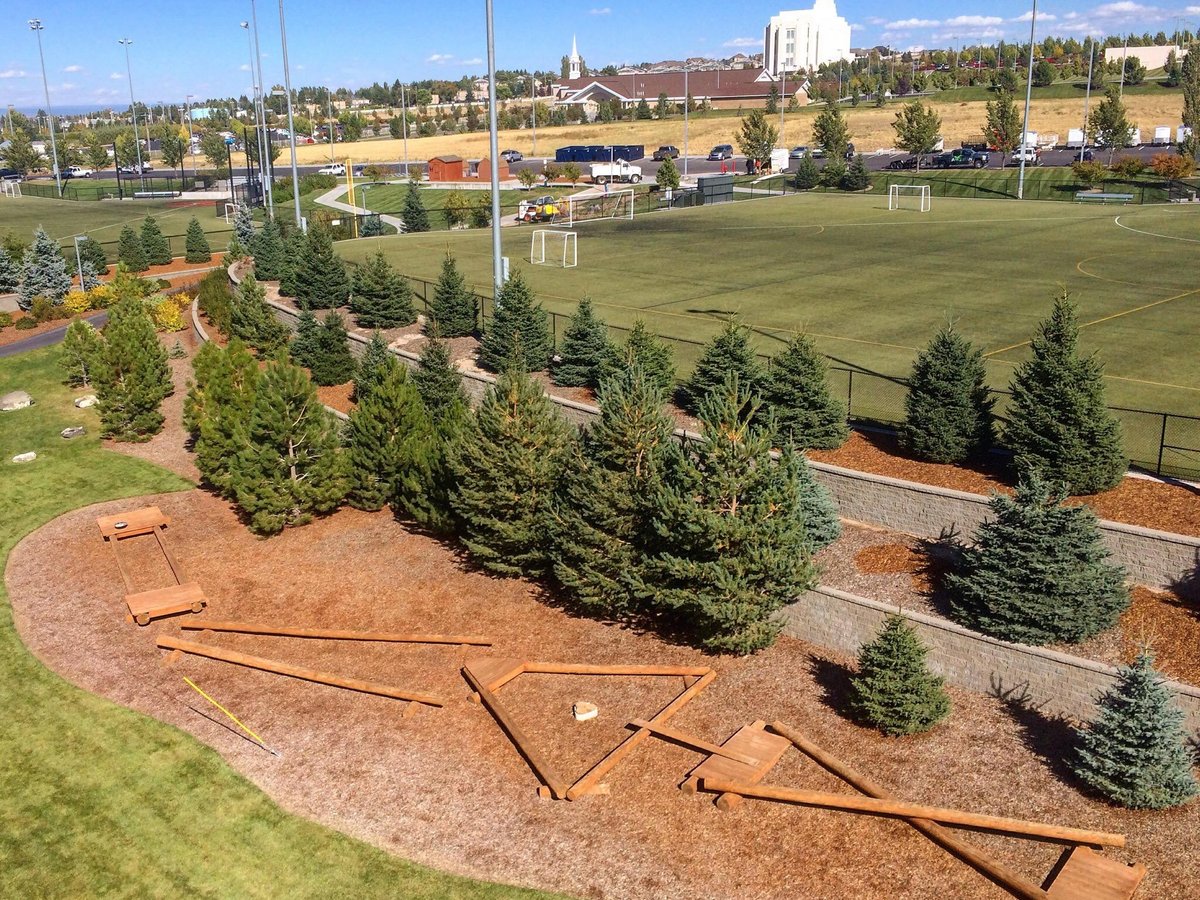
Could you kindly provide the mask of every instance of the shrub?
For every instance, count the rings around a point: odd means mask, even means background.
[[[1196,167],[1195,161],[1191,156],[1165,153],[1154,154],[1150,161],[1151,169],[1159,176],[1169,179],[1179,179],[1188,177],[1194,172]]]
[[[34,320],[39,323],[43,323],[53,321],[60,318],[60,309],[56,307],[46,298],[42,296],[37,296],[33,298],[30,313]]]
[[[1116,159],[1109,168],[1115,175],[1125,178],[1135,178],[1143,173],[1146,168],[1146,163],[1137,157],[1129,156],[1123,156]]]
[[[33,317],[26,315],[15,321],[15,330],[31,330],[37,327],[38,323]]]
[[[1093,186],[1106,180],[1111,175],[1108,169],[1101,161],[1076,161],[1071,164],[1072,169],[1078,179],[1088,186]]]
[[[212,324],[224,335],[231,336],[231,313],[232,309],[231,290],[226,272],[220,269],[216,269],[207,274],[200,282],[198,294],[198,306]]]
[[[851,680],[850,705],[855,715],[865,723],[890,736],[903,736],[927,731],[950,714],[950,701],[942,687],[942,679],[928,672],[925,662],[927,650],[913,628],[899,614],[887,616],[882,629],[875,639],[859,648],[858,672]]]
[[[89,290],[87,293],[90,308],[95,309],[105,309],[114,301],[114,291],[110,284],[102,284]]]
[[[11,313],[6,311],[0,311],[0,330],[2,330],[13,325],[13,317]]]
[[[88,292],[73,290],[66,295],[63,302],[62,308],[69,316],[76,316],[88,311],[91,309],[91,302]]]
[[[152,316],[157,331],[176,332],[184,329],[184,321],[179,304],[174,298],[164,297],[152,305]]]

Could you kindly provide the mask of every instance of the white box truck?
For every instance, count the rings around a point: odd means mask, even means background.
[[[1069,129],[1066,147],[1069,149],[1074,149],[1083,147],[1084,134],[1082,129]]]
[[[1129,147],[1139,147],[1142,143],[1140,128],[1131,128],[1130,136],[1126,146]]]
[[[1171,128],[1168,126],[1156,126],[1154,130],[1153,143],[1154,146],[1166,146],[1171,144]]]
[[[773,148],[770,153],[770,167],[772,171],[777,173],[782,172],[788,168],[789,162],[789,152],[787,148]]]

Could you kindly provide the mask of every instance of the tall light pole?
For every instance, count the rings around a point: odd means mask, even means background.
[[[401,83],[402,99],[402,130],[404,146],[404,175],[407,180],[409,176],[408,134],[407,121],[407,114],[406,87],[405,83]]]
[[[253,36],[250,31],[250,22],[243,21],[239,24],[247,32],[248,46],[250,54],[250,72],[252,83],[252,104],[255,122],[255,145],[258,156],[259,184],[260,195],[265,203],[265,193],[263,173],[263,161],[265,157],[263,145],[264,141],[263,124],[264,116],[260,101],[260,84],[256,83],[256,74],[253,43]],[[247,149],[247,163],[249,153]]]
[[[491,197],[492,211],[492,243],[494,299],[498,300],[503,284],[503,269],[500,233],[500,202],[498,168],[498,136],[496,79],[493,10],[493,0],[485,0],[489,111],[489,137]]]
[[[1093,73],[1095,50],[1095,40],[1091,39],[1091,51],[1089,59],[1088,80],[1085,95],[1085,101],[1083,123],[1083,138],[1079,155],[1079,161],[1083,163],[1088,141],[1088,122],[1091,86]]]
[[[185,101],[187,109],[187,119],[189,138],[189,150],[192,158],[193,168],[193,177],[196,178],[197,172],[194,136],[193,138],[192,120],[190,108],[191,106],[190,101],[196,95],[186,95]]]
[[[259,88],[259,101],[262,121],[264,128],[264,140],[265,162],[260,160],[260,171],[266,171],[266,176],[264,189],[269,216],[273,219],[273,182],[270,133],[266,128],[266,109],[265,105],[266,87],[263,78],[257,25],[256,0],[251,0],[253,37],[254,43],[254,60]]]
[[[117,42],[124,46],[127,63],[127,75],[130,93],[132,121],[135,139],[135,147],[138,163],[138,173],[144,190],[144,177],[142,157],[140,149],[140,139],[138,134],[136,108],[132,83],[130,56],[129,46],[134,42],[130,39],[122,38]]]
[[[330,147],[330,153],[331,165],[336,162],[334,155],[334,129],[332,111],[332,91],[326,87],[327,95],[327,131]]]
[[[536,159],[536,77],[531,71],[531,117],[532,139],[533,146],[532,154]]]
[[[29,26],[35,33],[39,49],[44,90],[47,109],[47,116],[51,139],[53,159],[52,167],[55,177],[57,193],[61,200],[62,194],[62,184],[58,161],[56,139],[56,134],[52,107],[50,101],[44,61],[44,56],[40,34],[43,29],[40,19],[28,19]],[[11,112],[9,116],[10,128],[12,119]]]
[[[291,155],[291,168],[296,226],[303,231],[304,227],[300,204],[299,178],[296,155],[295,130],[287,46],[285,20],[283,0],[279,0],[278,4],[279,12],[287,107],[289,139]]]
[[[688,174],[688,141],[689,109],[688,70],[688,64],[686,59],[684,65],[684,141],[683,153],[684,161],[683,178],[687,180]]]
[[[1027,154],[1024,151],[1027,140],[1031,101],[1034,43],[1035,33],[1037,0],[1033,0],[1032,7],[1030,36],[1027,69],[1027,86],[1021,142],[1022,151],[1019,166],[1018,193],[1017,199],[1023,199],[1023,192]]]

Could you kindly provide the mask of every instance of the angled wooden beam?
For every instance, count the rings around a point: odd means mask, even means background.
[[[196,620],[180,624],[182,629],[196,631],[207,631],[336,640],[382,642],[491,646],[491,640],[476,636],[360,631],[283,626],[232,621]]]
[[[524,666],[524,672],[532,674],[642,676],[683,676],[702,677],[713,670],[705,667],[647,665],[608,665],[526,662]]]
[[[642,728],[649,730],[654,735],[705,753],[722,757],[756,768],[761,763],[758,759],[706,741],[665,725],[642,719],[634,719],[629,722],[627,727]]]

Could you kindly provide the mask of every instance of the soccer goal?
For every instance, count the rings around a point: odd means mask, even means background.
[[[531,240],[530,263],[569,268],[577,266],[577,236],[574,232],[543,229],[533,231]]]
[[[224,202],[224,216],[226,224],[232,224],[235,215],[237,210],[237,204],[228,202]]]
[[[929,185],[911,185],[891,184],[889,190],[888,210],[903,209],[918,209],[922,212],[928,212],[931,207]]]
[[[583,222],[610,219],[625,219],[632,220],[634,216],[634,191],[629,189],[568,198],[564,209],[560,209],[559,217],[551,224],[569,228]]]
[[[4,180],[6,181],[0,181],[0,196],[18,198],[22,196],[20,182]]]

